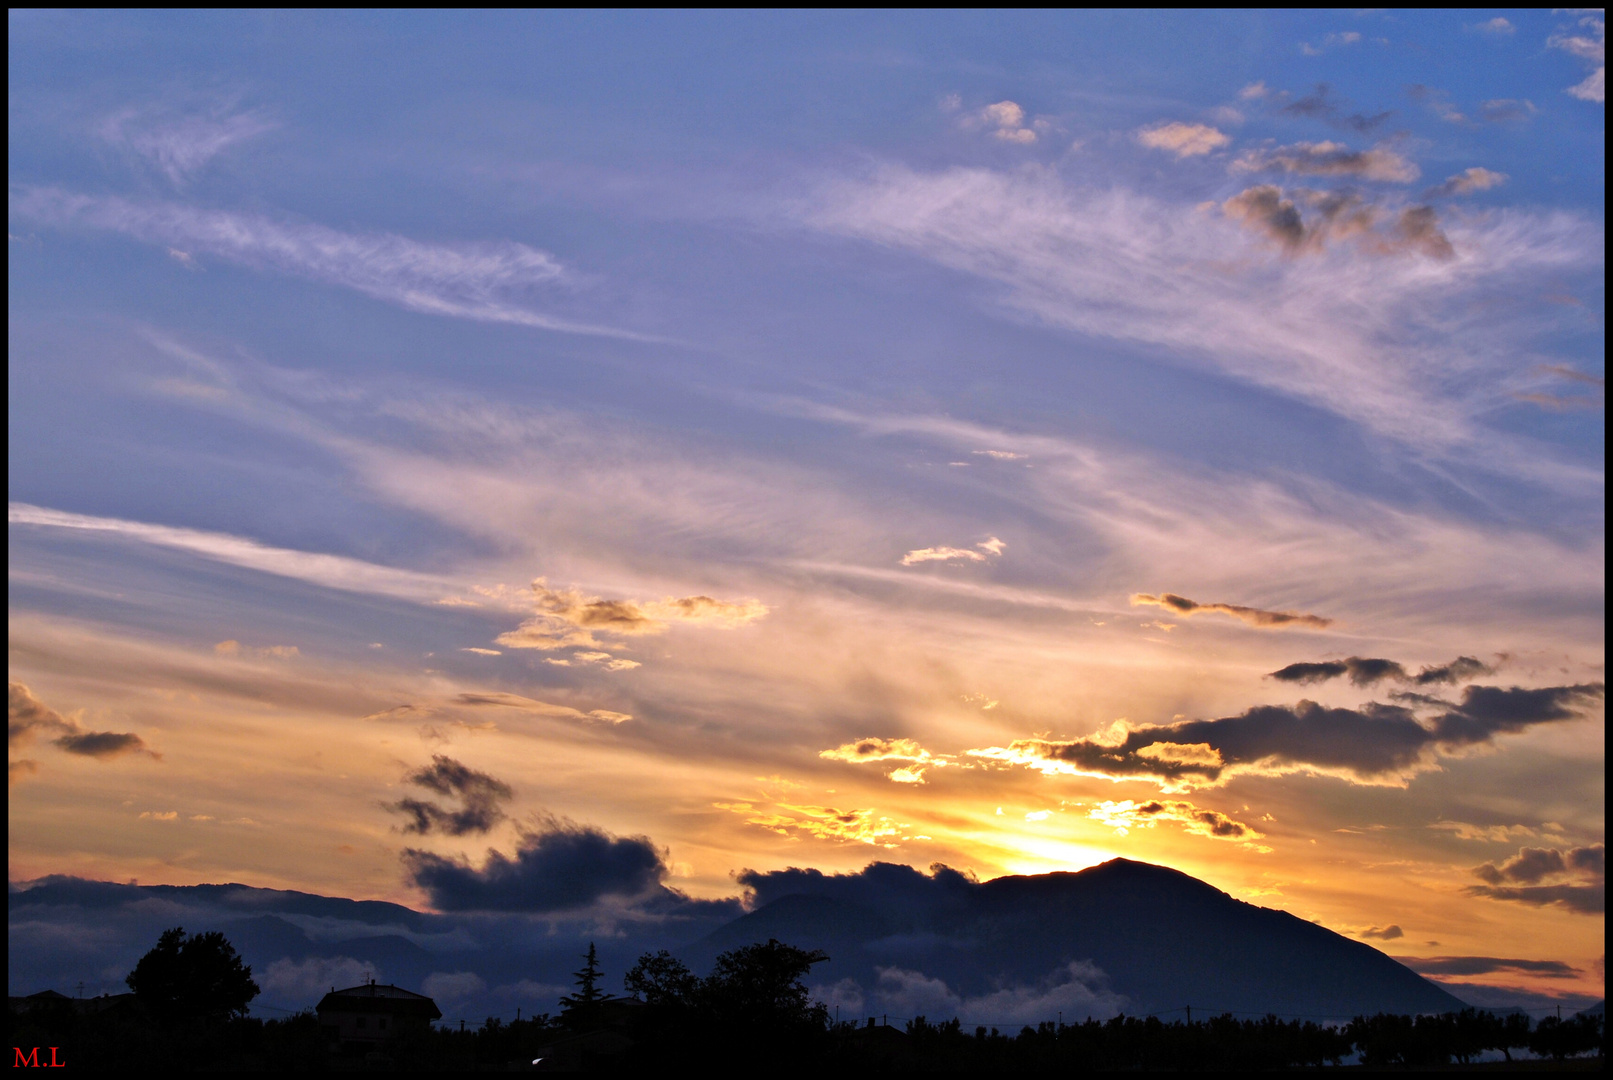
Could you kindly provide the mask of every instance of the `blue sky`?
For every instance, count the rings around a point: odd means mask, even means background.
[[[1164,862],[1349,933],[1402,924],[1423,953],[1479,948],[1496,932],[1599,983],[1601,917],[1577,889],[1601,892],[1603,608],[1603,22],[1600,13],[12,13],[10,21],[11,875],[258,884],[431,905],[410,849],[478,867],[568,827],[652,839],[667,884],[699,897],[733,896],[736,870],[944,861],[983,875],[1078,867],[1118,854]],[[512,789],[484,829],[412,832],[392,807],[438,753]],[[1241,734],[1265,706],[1285,708],[1317,743]],[[1376,676],[1273,673],[1354,657],[1395,661]],[[1093,764],[1097,746],[1141,746],[1126,767]],[[1558,869],[1528,877],[1524,849],[1558,852]]]

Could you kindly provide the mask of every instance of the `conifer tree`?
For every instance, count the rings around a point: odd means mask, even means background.
[[[562,1010],[561,1020],[574,1030],[590,1030],[598,1025],[600,1004],[615,997],[601,990],[598,985],[601,977],[594,943],[590,942],[583,967],[573,973],[578,992],[560,998]]]

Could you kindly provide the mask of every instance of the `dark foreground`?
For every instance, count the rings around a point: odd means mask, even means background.
[[[417,1030],[373,1047],[334,1047],[311,1013],[280,1020],[235,1019],[216,1024],[154,1023],[147,1017],[82,1015],[69,1004],[11,1018],[13,1045],[23,1066],[35,1046],[40,1067],[55,1059],[70,1068],[118,1070],[138,1061],[145,1069],[279,1071],[382,1069],[403,1071],[664,1070],[670,1066],[762,1068],[772,1071],[879,1068],[900,1071],[1277,1070],[1337,1065],[1358,1050],[1367,1069],[1601,1070],[1605,1063],[1600,1018],[1541,1021],[1469,1012],[1432,1017],[1374,1016],[1335,1029],[1297,1021],[1214,1018],[1189,1024],[1130,1017],[1060,1026],[1047,1023],[1012,1034],[917,1019],[901,1027],[780,1023],[678,1009],[635,1007],[631,1017],[592,1026],[539,1018],[504,1024],[492,1019],[478,1030]],[[1544,1055],[1546,1059],[1467,1064],[1488,1049]]]

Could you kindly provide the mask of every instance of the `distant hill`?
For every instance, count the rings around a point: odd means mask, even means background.
[[[1383,1012],[1414,1013],[1460,1010],[1465,1003],[1382,952],[1284,912],[1248,904],[1180,871],[1117,858],[1080,872],[1006,877],[979,884],[949,871],[929,877],[909,868],[877,863],[861,874],[829,876],[799,871],[757,876],[760,907],[681,950],[697,972],[724,950],[767,938],[828,952],[832,961],[813,970],[813,979],[827,985],[847,978],[870,990],[894,969],[942,980],[962,998],[988,999],[1005,987],[1045,985],[1051,973],[1073,962],[1091,962],[1107,976],[1107,991],[1124,996],[1129,1014],[1160,1012],[1189,1006],[1202,1015],[1225,1011],[1330,1017]]]

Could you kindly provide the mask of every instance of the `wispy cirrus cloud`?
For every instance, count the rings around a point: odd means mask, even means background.
[[[1599,229],[1573,215],[1500,212],[1480,221],[1441,225],[1420,208],[1386,214],[1384,241],[1452,256],[1440,259],[1380,259],[1349,244],[1326,248],[1313,259],[1276,262],[1236,238],[1242,227],[1219,216],[1119,189],[1088,190],[1047,171],[1012,172],[962,167],[926,172],[887,165],[861,177],[827,184],[796,211],[812,227],[906,250],[996,284],[1005,303],[1064,329],[1166,349],[1176,362],[1207,362],[1232,376],[1287,393],[1415,446],[1443,453],[1458,445],[1480,450],[1474,422],[1484,405],[1507,397],[1498,386],[1536,326],[1462,315],[1479,295],[1523,288],[1541,273],[1589,269],[1601,263]],[[1316,144],[1294,156],[1295,165],[1409,178],[1409,164],[1389,150],[1358,152]],[[1277,156],[1264,151],[1257,163],[1274,163]],[[1481,453],[1500,445],[1490,438]]]
[[[238,110],[233,102],[219,102],[209,108],[188,113],[160,106],[130,107],[112,113],[95,126],[95,133],[107,143],[130,151],[145,159],[177,186],[183,185],[212,159],[232,146],[273,130],[279,125],[263,110]]]
[[[379,565],[348,557],[280,548],[230,534],[65,512],[21,503],[8,505],[8,521],[12,525],[84,531],[181,550],[219,562],[304,581],[343,591],[382,595],[423,603],[436,603],[445,592],[459,587],[447,578]]]
[[[82,195],[58,188],[13,186],[10,190],[10,214],[53,228],[106,230],[169,249],[191,259],[201,254],[263,271],[275,272],[347,288],[411,311],[573,333],[641,339],[633,332],[567,320],[541,313],[523,302],[522,295],[567,279],[566,269],[550,254],[514,241],[430,245],[390,233],[354,234],[313,223],[244,212],[206,209],[180,203],[137,201],[115,196]]]

